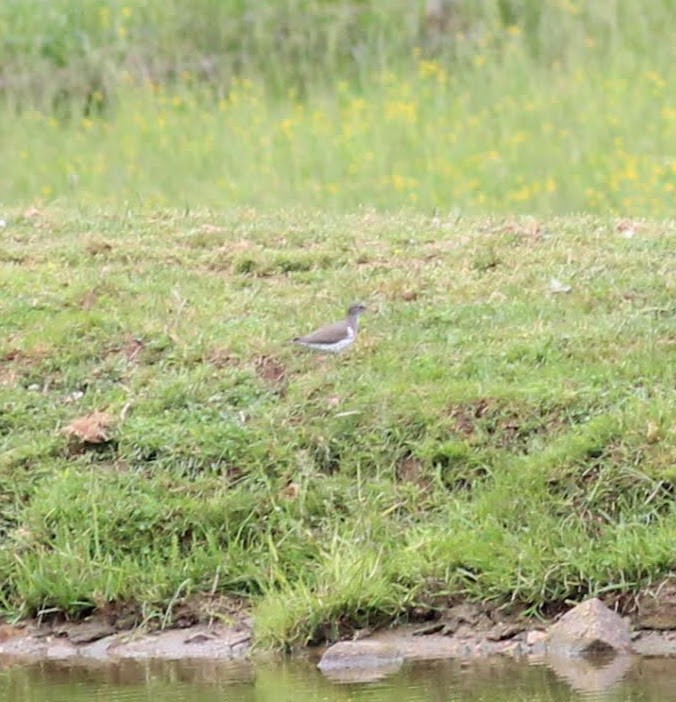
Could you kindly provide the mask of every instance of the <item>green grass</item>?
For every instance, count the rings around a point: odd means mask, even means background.
[[[6,211],[0,256],[0,597],[5,613],[25,616],[56,607],[72,615],[131,602],[145,618],[171,622],[175,606],[202,593],[246,598],[253,605],[260,642],[279,646],[334,635],[348,626],[387,621],[456,597],[523,602],[534,609],[591,594],[630,593],[674,572],[675,512],[673,221],[637,221],[630,237],[613,219],[584,216],[549,219],[428,217],[412,213],[386,215],[365,209],[345,216],[298,209],[267,213],[246,207],[224,213],[53,208]],[[349,301],[362,298],[370,305],[357,344],[345,356],[324,358],[285,343],[288,338],[342,314]],[[118,418],[110,443],[99,450],[76,451],[61,429],[96,409]],[[574,287],[568,295],[549,292],[552,276]]]
[[[87,3],[75,14],[70,3],[30,1],[0,4],[0,108],[8,167],[0,170],[0,369],[0,604],[5,613],[24,616],[55,608],[72,615],[113,607],[165,625],[188,603],[243,597],[254,607],[259,641],[278,646],[338,635],[346,627],[391,620],[456,597],[516,601],[537,609],[592,593],[630,593],[674,571],[673,237],[674,157],[676,110],[666,85],[674,63],[670,1],[647,3],[461,3],[443,27],[425,16],[424,3],[298,0],[274,4],[201,0],[189,8],[172,1]],[[372,308],[357,346],[344,357],[323,359],[284,343],[289,338],[335,316],[360,297]],[[103,410],[118,420],[107,445],[78,451],[63,431],[74,419]],[[551,294],[552,277],[572,286],[571,294]]]
[[[375,74],[366,93],[348,84],[301,99],[273,100],[256,82],[238,82],[227,98],[215,102],[196,86],[169,89],[128,86],[119,96],[119,103],[110,118],[84,118],[62,122],[49,113],[30,111],[17,120],[6,110],[7,136],[6,160],[14,166],[0,172],[0,189],[6,202],[105,204],[114,207],[224,207],[245,205],[285,209],[289,203],[348,212],[363,204],[397,210],[404,205],[423,211],[458,209],[464,213],[592,212],[628,216],[663,217],[673,214],[676,129],[676,111],[666,89],[666,68],[655,65],[628,70],[592,64],[585,69],[541,69],[527,60],[519,43],[512,54],[503,61],[495,57],[458,75],[437,62],[420,60],[414,72]]]
[[[649,4],[636,0],[600,4],[591,0],[543,3],[538,0],[503,0],[493,3],[439,1],[447,9],[440,14],[428,11],[435,2],[400,0],[290,0],[265,4],[251,0],[196,0],[188,7],[179,0],[87,0],[75,8],[69,0],[8,0],[0,5],[0,91],[28,104],[35,102],[68,111],[67,98],[76,100],[75,109],[96,110],[112,98],[124,77],[144,78],[160,84],[173,83],[188,74],[221,95],[234,77],[260,78],[274,94],[285,96],[290,88],[301,93],[316,85],[332,86],[338,78],[359,83],[378,67],[399,68],[408,65],[415,49],[464,71],[476,51],[500,52],[514,33],[522,34],[529,59],[543,65],[575,62],[592,47],[606,67],[620,55],[626,58],[674,55],[669,42],[673,11],[671,0],[655,0]]]
[[[143,208],[231,207],[289,208],[289,204],[349,213],[364,204],[398,212],[403,205],[423,212],[458,210],[464,214],[588,212],[607,215],[660,218],[673,215],[676,130],[676,107],[667,85],[676,57],[668,30],[673,13],[669,2],[576,3],[504,2],[462,4],[452,25],[439,34],[425,21],[422,2],[292,0],[275,4],[201,1],[201,11],[161,0],[130,4],[98,2],[74,14],[70,2],[4,2],[0,11],[0,49],[0,118],[5,126],[4,160],[13,167],[0,169],[0,202]]]

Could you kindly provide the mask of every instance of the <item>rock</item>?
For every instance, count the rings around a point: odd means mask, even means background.
[[[547,636],[546,632],[537,629],[533,629],[528,631],[526,637],[526,644],[529,646],[534,646],[541,643],[545,640]]]
[[[539,658],[543,657],[546,651],[546,643],[547,633],[541,630],[529,630],[526,635],[526,644],[528,655],[534,658]]]
[[[65,633],[72,644],[87,644],[112,635],[116,633],[116,629],[105,622],[99,621],[94,621],[90,622],[86,622],[64,627],[56,632],[58,634]]]
[[[190,628],[190,633],[186,636],[186,629],[170,629],[136,637],[118,639],[113,646],[108,648],[108,653],[119,659],[152,659],[179,660],[184,658],[199,659],[219,659],[223,661],[241,658],[250,647],[251,633],[218,626],[208,627],[204,625],[198,625]]]
[[[503,622],[495,624],[487,633],[486,638],[490,641],[502,641],[513,638],[525,631],[526,627],[525,624],[518,622]]]
[[[653,592],[641,593],[638,599],[638,613],[636,619],[637,625],[642,628],[666,630],[676,630],[676,578],[664,580]]]
[[[82,623],[74,623],[51,628],[29,628],[24,635],[9,636],[0,641],[0,656],[10,656],[17,660],[68,660],[110,662],[124,660],[144,660],[148,659],[169,660],[238,661],[244,658],[250,650],[252,634],[243,621],[233,627],[227,627],[217,624],[210,627],[199,625],[191,628],[187,636],[185,629],[170,629],[153,633],[145,633],[141,630],[126,632],[116,632],[99,620]]]
[[[414,636],[438,634],[446,636],[451,636],[455,635],[471,637],[478,632],[483,633],[487,632],[494,628],[493,622],[484,606],[472,603],[463,603],[447,609],[440,620],[432,623],[415,631]]]
[[[318,667],[328,677],[354,680],[376,679],[397,671],[401,666],[404,659],[398,648],[390,644],[376,641],[363,640],[361,641],[344,641],[336,643],[326,651],[319,662]]]
[[[620,616],[609,609],[597,598],[593,598],[578,605],[568,612],[555,624],[548,629],[546,642],[547,651],[560,656],[584,656],[598,654],[607,654],[628,653],[632,651],[632,646],[629,626]]]
[[[633,645],[635,652],[642,656],[657,657],[665,657],[672,656],[676,657],[676,636],[673,632],[667,631],[646,631],[642,632],[638,632],[638,637],[634,640]]]
[[[0,624],[0,643],[4,642],[10,639],[20,636],[25,636],[26,633],[25,628],[11,625],[7,624]]]

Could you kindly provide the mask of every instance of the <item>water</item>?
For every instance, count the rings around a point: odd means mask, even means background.
[[[619,659],[601,668],[586,665],[579,669],[569,662],[554,666],[530,665],[505,658],[496,658],[478,662],[440,661],[407,664],[398,672],[376,681],[340,683],[327,680],[309,660],[257,664],[204,661],[129,661],[113,664],[46,662],[8,667],[0,658],[0,702],[349,702],[565,702],[577,700],[602,700],[610,702],[676,702],[676,659]]]

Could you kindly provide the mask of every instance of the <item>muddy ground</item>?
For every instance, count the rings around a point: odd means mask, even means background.
[[[245,607],[231,609],[227,619],[202,622],[187,617],[180,627],[154,631],[141,627],[120,630],[120,622],[111,623],[110,617],[101,613],[79,622],[30,620],[15,624],[0,624],[0,661],[6,665],[14,661],[40,660],[105,661],[154,659],[161,660],[205,659],[240,660],[251,656],[253,641],[253,620]],[[345,635],[347,639],[368,639],[395,645],[405,659],[472,658],[494,655],[537,657],[545,654],[544,642],[546,629],[557,617],[542,621],[524,617],[517,610],[508,613],[494,606],[461,603],[448,608],[440,614],[427,617],[427,621],[377,631],[357,630]],[[676,578],[671,578],[635,598],[627,615],[632,627],[633,646],[637,654],[647,656],[676,656]]]

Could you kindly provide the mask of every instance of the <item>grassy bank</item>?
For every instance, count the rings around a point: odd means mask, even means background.
[[[141,618],[168,623],[195,594],[244,597],[254,605],[258,636],[267,644],[305,641],[349,625],[383,620],[457,596],[522,602],[536,608],[593,593],[629,593],[673,571],[676,538],[674,408],[673,222],[625,222],[589,217],[553,219],[456,219],[360,212],[341,216],[293,210],[267,214],[244,208],[227,214],[111,211],[86,208],[3,211],[0,287],[0,577],[2,610],[26,616],[52,607],[72,614],[126,604]],[[354,298],[363,298],[371,308],[356,346],[346,356],[323,358],[284,343],[287,339],[334,317]],[[109,413],[109,442],[84,448],[61,430],[95,411]],[[552,276],[573,287],[569,294],[550,292]]]

